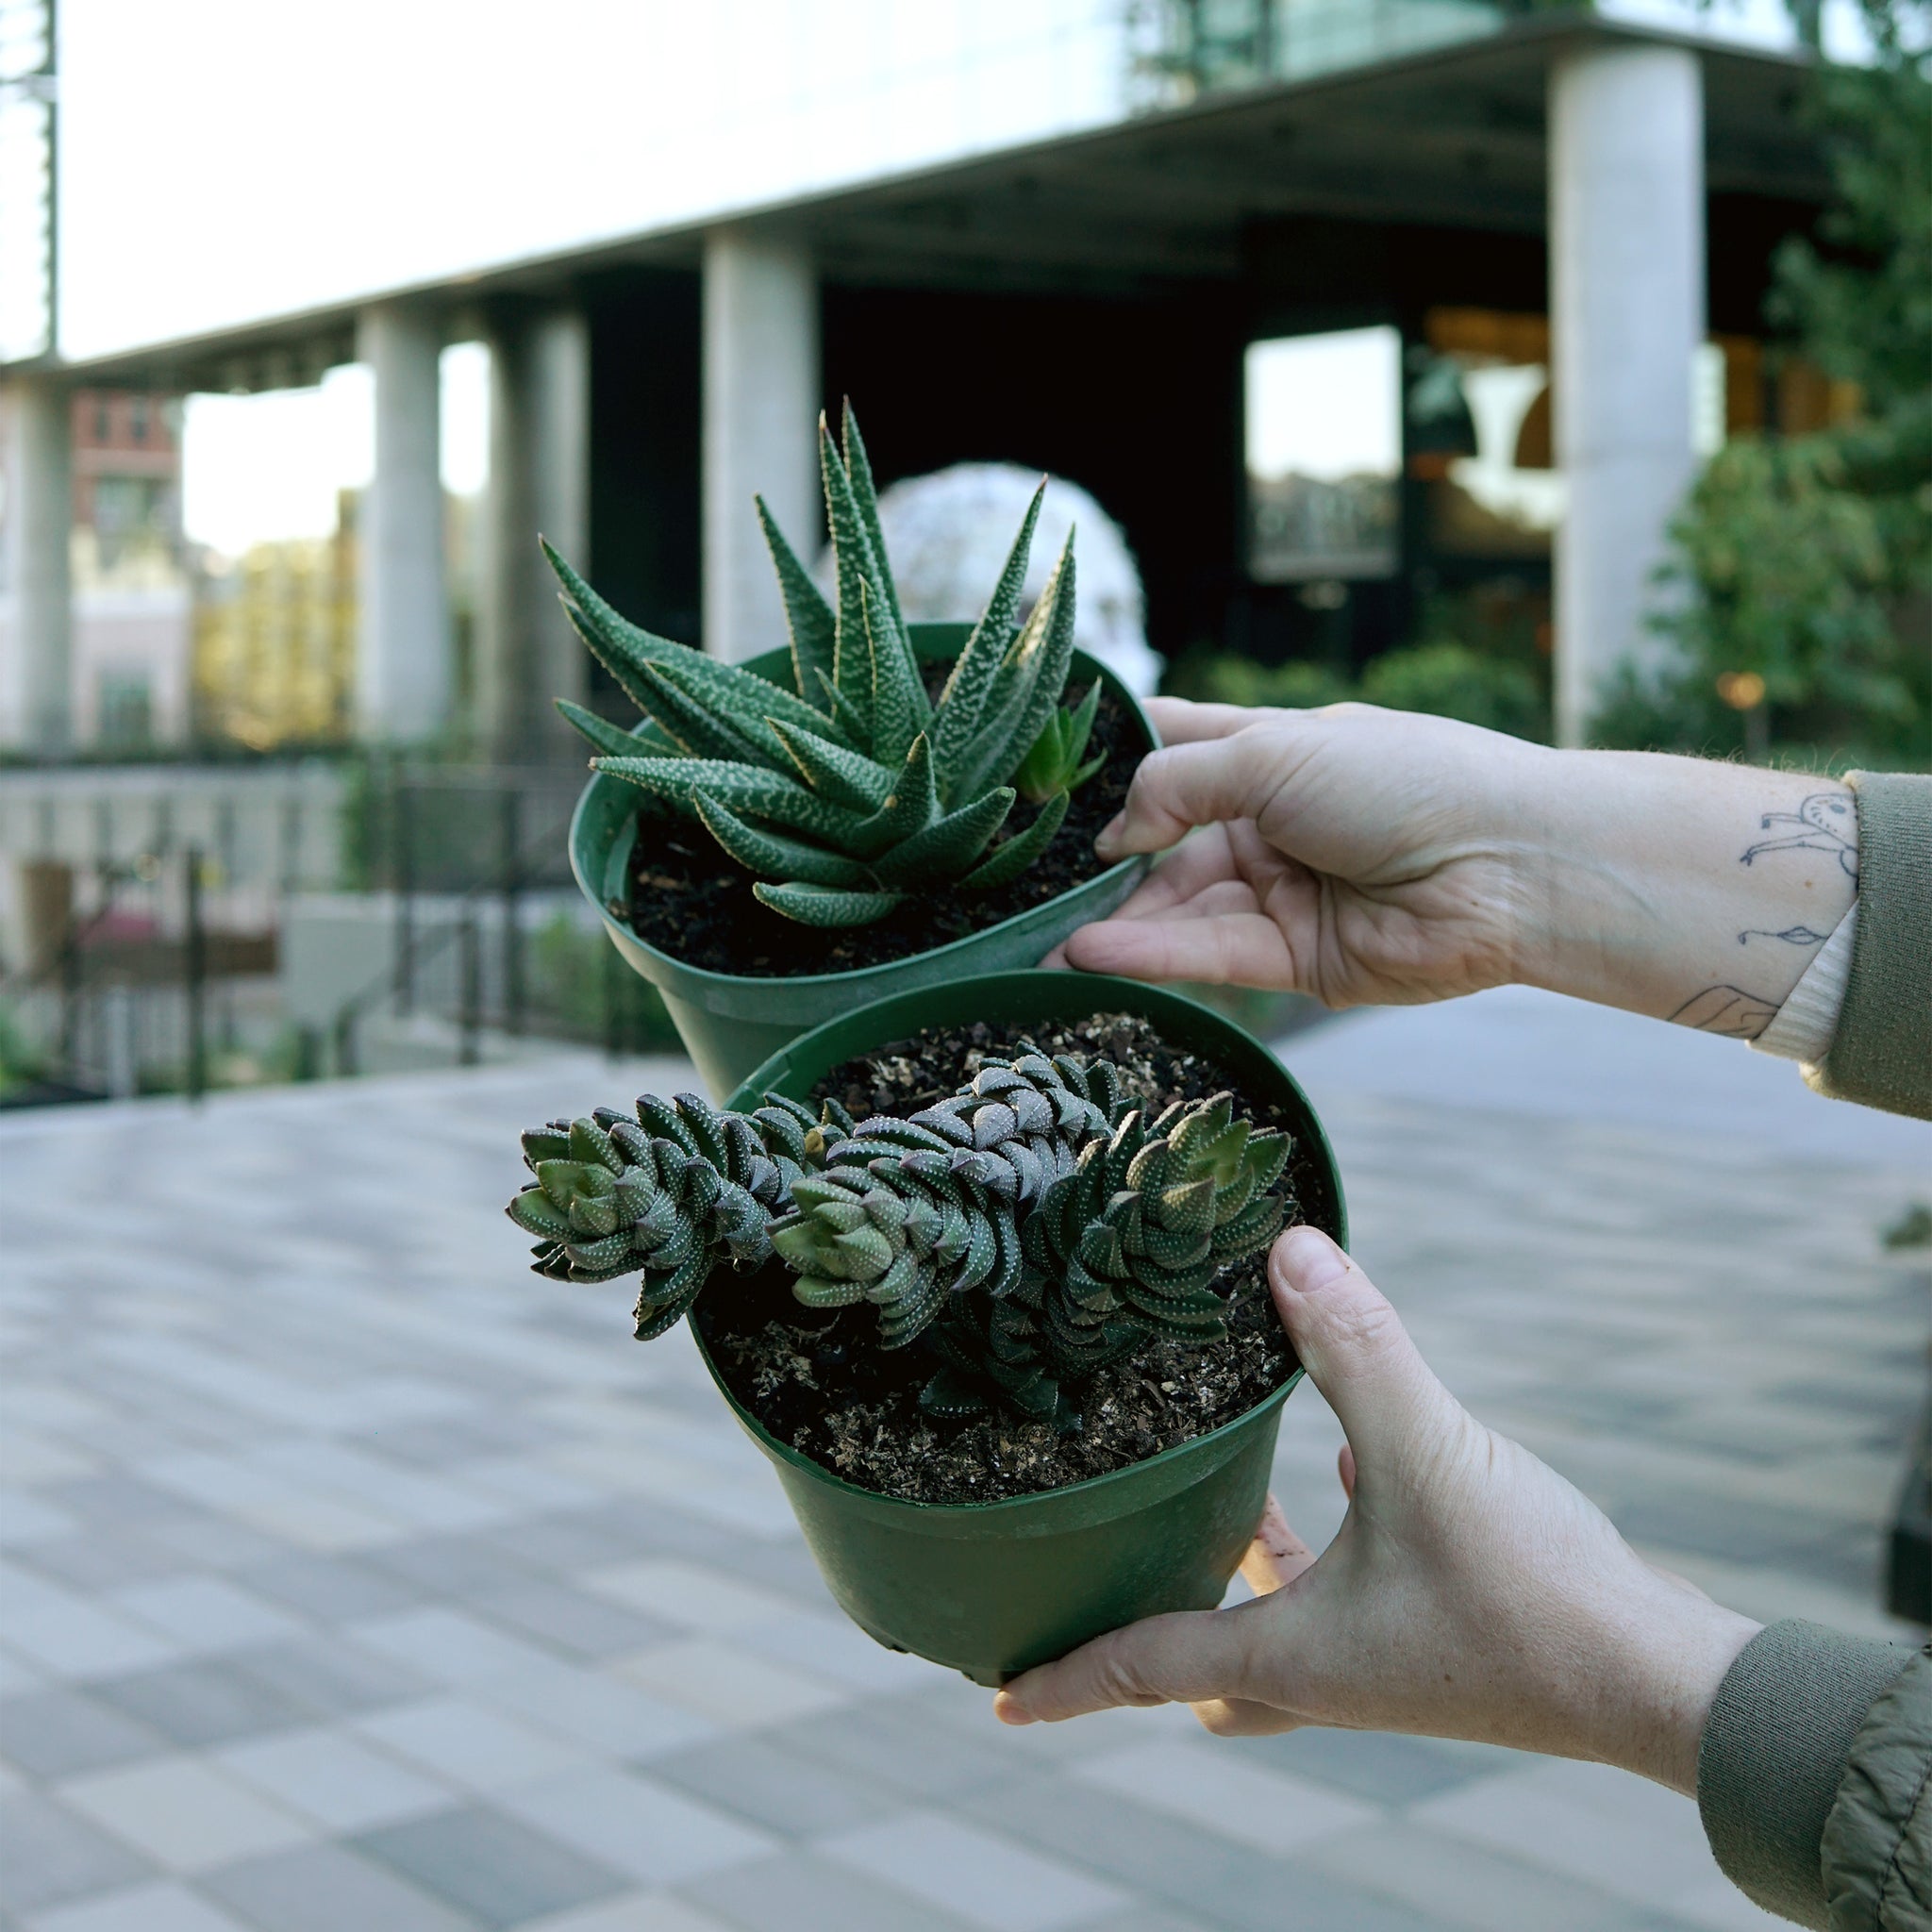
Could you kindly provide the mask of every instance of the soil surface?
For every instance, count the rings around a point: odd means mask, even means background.
[[[1267,1291],[1264,1254],[1226,1270],[1213,1287],[1228,1301],[1227,1339],[1205,1348],[1152,1340],[1136,1357],[1102,1372],[1080,1392],[1081,1426],[1070,1433],[1001,1411],[961,1423],[936,1423],[918,1407],[919,1390],[940,1363],[923,1343],[888,1354],[874,1343],[874,1313],[865,1305],[828,1313],[805,1309],[791,1296],[789,1272],[774,1264],[749,1276],[717,1278],[696,1308],[710,1351],[733,1394],[777,1438],[846,1480],[887,1495],[933,1504],[985,1502],[1063,1487],[1139,1461],[1233,1421],[1282,1384],[1296,1364]],[[1098,1014],[1074,1024],[1024,1028],[985,1024],[932,1029],[838,1067],[815,1091],[814,1098],[835,1097],[858,1114],[889,1109],[903,1116],[956,1091],[988,1054],[1010,1055],[1027,1046],[1113,1058],[1128,1089],[1151,1110],[1228,1090],[1235,1083],[1206,1058],[1169,1048],[1144,1021],[1124,1014]],[[1282,1182],[1290,1224],[1300,1220],[1297,1192],[1322,1197],[1311,1158],[1297,1147]],[[1259,1126],[1288,1124],[1272,1108],[1242,1103]]]
[[[771,911],[753,896],[755,877],[724,854],[698,822],[651,802],[642,807],[630,863],[628,920],[639,938],[694,968],[750,976],[788,977],[859,969],[898,960],[981,930],[1074,889],[1108,868],[1092,853],[1093,837],[1122,808],[1134,769],[1148,747],[1133,713],[1104,687],[1088,754],[1106,753],[1107,761],[1095,775],[1073,792],[1066,819],[1050,844],[1019,879],[994,891],[972,894],[952,891],[909,901],[882,921],[847,930],[812,928]],[[1037,808],[1018,800],[989,853],[1031,824]],[[1085,695],[1085,687],[1069,691],[1065,702],[1076,705]],[[940,666],[933,680],[935,691],[948,667]]]

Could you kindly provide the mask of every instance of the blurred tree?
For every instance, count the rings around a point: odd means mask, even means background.
[[[1860,0],[1873,58],[1866,65],[1818,64],[1807,106],[1829,163],[1836,196],[1813,239],[1791,238],[1777,255],[1767,319],[1787,332],[1793,352],[1835,380],[1855,386],[1860,403],[1850,421],[1797,436],[1736,438],[1706,467],[1674,530],[1675,554],[1662,575],[1676,592],[1655,623],[1678,647],[1672,664],[1648,679],[1628,673],[1607,691],[1596,726],[1599,742],[1898,764],[1924,761],[1932,733],[1932,7],[1924,0]]]

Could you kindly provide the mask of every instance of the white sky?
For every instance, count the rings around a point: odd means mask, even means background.
[[[369,372],[358,364],[331,371],[319,387],[248,396],[196,394],[186,400],[183,433],[183,517],[188,537],[232,558],[258,541],[329,536],[337,525],[337,491],[366,485],[374,468],[373,401]],[[488,352],[477,342],[446,348],[441,358],[441,473],[445,487],[464,495],[481,489],[488,472]]]
[[[1275,477],[1291,472],[1330,481],[1356,475],[1396,475],[1401,460],[1400,337],[1391,325],[1255,342],[1246,351],[1246,463],[1251,475]]]

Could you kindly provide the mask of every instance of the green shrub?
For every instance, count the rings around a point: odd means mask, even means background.
[[[1243,706],[1308,708],[1352,700],[1452,718],[1537,741],[1548,738],[1548,708],[1539,678],[1527,666],[1446,640],[1393,651],[1371,662],[1358,681],[1321,664],[1301,661],[1268,667],[1234,655],[1196,652],[1180,659],[1166,683],[1171,694]]]
[[[1360,695],[1368,702],[1390,708],[1428,713],[1450,718],[1527,739],[1542,740],[1548,737],[1547,708],[1537,678],[1523,665],[1480,654],[1458,642],[1439,641],[1388,654],[1368,665],[1360,679]]]

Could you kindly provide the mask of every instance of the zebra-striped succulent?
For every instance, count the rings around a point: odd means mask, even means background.
[[[792,1184],[792,1212],[772,1223],[773,1245],[800,1277],[793,1291],[808,1307],[837,1307],[866,1299],[878,1307],[883,1346],[905,1347],[932,1322],[947,1299],[980,1291],[996,1302],[1015,1291],[1024,1269],[1019,1228],[1054,1181],[1076,1172],[1081,1148],[1108,1133],[1123,1106],[1113,1065],[1034,1054],[1011,1061],[988,1059],[961,1093],[905,1119],[880,1115],[855,1123],[836,1102],[827,1102],[821,1132],[825,1170]]]
[[[1098,764],[1079,761],[1099,695],[1096,685],[1077,714],[1058,710],[1072,660],[1075,593],[1072,534],[1025,625],[1015,627],[1041,495],[1037,492],[985,609],[936,700],[927,696],[884,547],[871,465],[848,404],[840,448],[822,418],[819,447],[836,571],[835,602],[827,603],[763,506],[757,506],[788,613],[793,690],[628,624],[545,543],[576,630],[646,717],[629,733],[564,700],[558,707],[599,754],[591,763],[701,821],[724,853],[757,875],[756,895],[774,910],[808,924],[844,927],[875,922],[917,893],[987,891],[1017,879],[1058,832],[1072,791]],[[1038,812],[1023,830],[993,845],[1012,808],[1021,774]]]
[[[911,1115],[855,1119],[833,1100],[818,1113],[774,1094],[752,1115],[714,1110],[694,1096],[640,1099],[635,1122],[606,1110],[525,1135],[525,1158],[538,1178],[510,1203],[510,1217],[538,1237],[537,1272],[591,1282],[643,1270],[636,1332],[645,1340],[663,1332],[689,1309],[720,1260],[754,1267],[775,1255],[794,1274],[795,1298],[815,1309],[872,1303],[882,1349],[903,1349],[924,1337],[939,1363],[921,1398],[933,1415],[963,1418],[995,1405],[1071,1426],[1078,1414],[1071,1391],[1155,1336],[1202,1346],[1225,1335],[1224,1304],[1210,1284],[1224,1266],[1260,1251],[1281,1226],[1286,1209],[1276,1188],[1291,1148],[1286,1136],[1236,1118],[1231,1094],[1174,1106],[1150,1124],[1125,1094],[1110,1061],[1027,1051],[1010,1059],[989,1058],[958,1094]]]
[[[594,1283],[641,1270],[643,1282],[635,1312],[638,1339],[652,1340],[683,1318],[720,1260],[752,1268],[771,1257],[769,1218],[804,1170],[807,1136],[815,1126],[810,1110],[774,1095],[754,1115],[717,1110],[689,1092],[669,1101],[642,1095],[631,1119],[606,1108],[575,1121],[555,1121],[522,1136],[525,1163],[536,1177],[508,1206],[515,1224],[536,1236],[534,1271],[555,1279]]]

